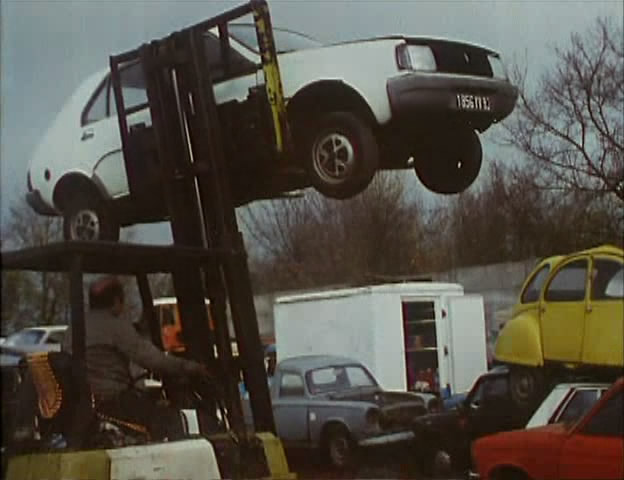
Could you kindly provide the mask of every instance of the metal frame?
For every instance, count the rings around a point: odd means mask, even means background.
[[[207,267],[172,272],[182,323],[182,331],[189,357],[199,361],[218,361],[223,372],[231,372],[232,354],[226,314],[228,303],[231,312],[245,384],[250,395],[250,401],[256,431],[275,431],[274,422],[244,244],[237,222],[224,151],[222,132],[209,69],[206,61],[204,35],[208,29],[219,28],[222,63],[227,71],[229,42],[227,23],[250,13],[254,15],[273,127],[276,157],[283,160],[288,154],[290,137],[268,7],[264,0],[254,0],[234,9],[131,51],[110,57],[111,77],[127,171],[140,142],[133,142],[133,133],[129,128],[127,118],[137,108],[125,109],[119,73],[127,63],[140,62],[143,70],[152,122],[153,138],[162,175],[164,192],[175,244],[210,249],[229,250],[235,254],[215,258]],[[225,403],[230,414],[230,423],[237,432],[245,429],[237,383],[230,375],[224,378]],[[209,330],[204,302],[206,295],[210,300],[211,313],[215,326],[214,334]],[[217,346],[217,357],[212,353]]]

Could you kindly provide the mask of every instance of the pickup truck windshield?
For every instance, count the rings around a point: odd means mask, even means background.
[[[323,45],[316,40],[305,35],[292,31],[274,28],[273,32],[277,53],[282,53],[299,50],[315,48],[319,48]],[[230,35],[242,44],[257,53],[259,53],[256,31],[254,25],[242,24],[230,24],[228,27]]]
[[[331,392],[337,392],[353,388],[362,387],[376,387],[377,383],[366,370],[359,366],[342,366],[328,367],[312,370],[306,374],[306,379],[310,393],[314,395]]]

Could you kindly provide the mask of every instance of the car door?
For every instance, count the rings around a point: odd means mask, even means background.
[[[282,371],[278,379],[277,394],[273,401],[273,409],[275,422],[278,435],[286,444],[293,445],[305,445],[308,441],[308,400],[305,394],[304,382],[302,376],[297,372],[292,372]]]
[[[80,119],[81,125],[78,149],[78,158],[84,158],[92,168],[92,173],[106,190],[109,196],[114,197],[127,193],[128,189],[127,178],[121,150],[121,143],[117,118],[111,110],[111,100],[110,75],[106,75],[85,106]]]
[[[624,264],[622,259],[614,256],[601,255],[592,257],[590,294],[585,316],[585,332],[582,357],[583,362],[591,364],[617,366],[622,364],[624,356]]]
[[[586,422],[581,422],[581,426],[568,437],[562,448],[559,460],[559,479],[572,480],[593,478],[605,480],[624,478],[624,411],[623,392],[621,391],[613,396]]]
[[[565,362],[580,362],[583,343],[589,262],[587,257],[576,257],[559,265],[547,282],[540,301],[540,321],[542,337],[543,354],[545,360],[553,360]]]
[[[486,377],[482,380],[479,390],[472,401],[470,407],[470,422],[471,438],[473,439],[512,428],[514,420],[508,380],[507,376],[499,375]]]

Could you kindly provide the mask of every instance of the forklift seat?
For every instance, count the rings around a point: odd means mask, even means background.
[[[138,425],[97,412],[95,401],[85,377],[77,374],[72,363],[71,355],[66,352],[48,352],[28,355],[27,360],[28,368],[31,375],[37,396],[37,415],[40,421],[40,432],[48,434],[59,433],[64,436],[69,447],[81,448],[92,432],[91,428],[97,421],[110,423],[125,430],[129,430],[136,434],[144,435],[149,439],[146,427]]]

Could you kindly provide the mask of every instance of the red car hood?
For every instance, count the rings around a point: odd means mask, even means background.
[[[529,464],[540,470],[542,466],[546,466],[552,463],[552,458],[556,458],[565,439],[568,435],[569,429],[562,424],[555,424],[524,430],[518,430],[500,433],[482,438],[475,442],[472,450],[475,464],[480,473],[486,477],[487,473],[498,465],[525,465]]]

